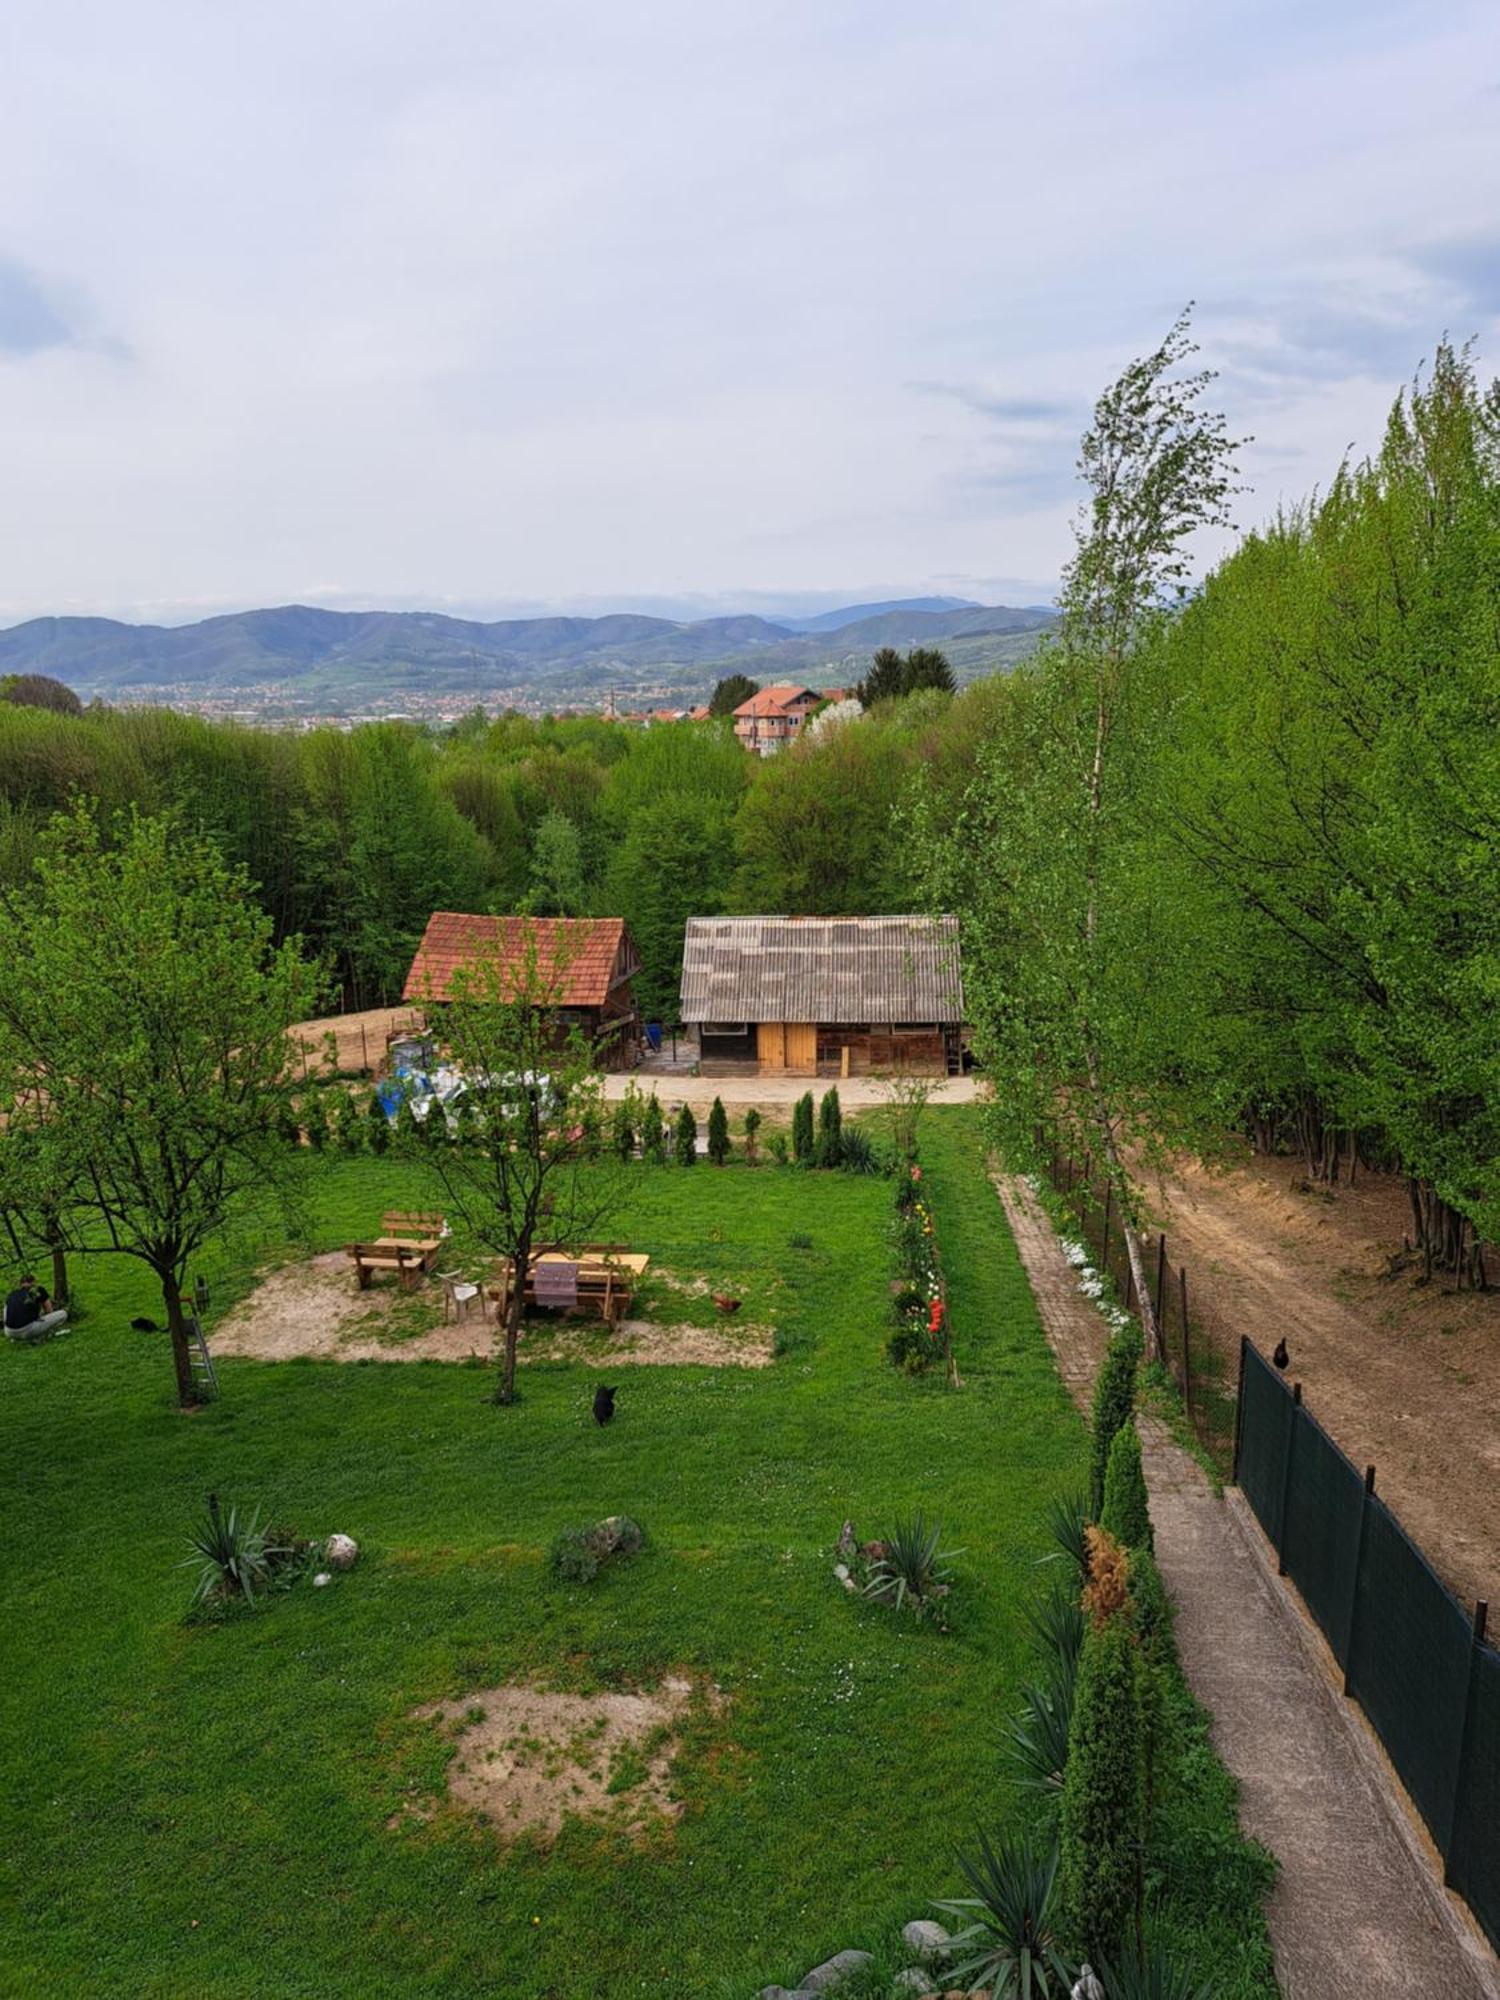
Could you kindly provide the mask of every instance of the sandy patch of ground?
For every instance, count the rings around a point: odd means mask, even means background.
[[[378,1281],[360,1293],[348,1257],[340,1250],[283,1266],[271,1273],[218,1324],[209,1341],[214,1354],[280,1361],[304,1356],[342,1360],[466,1360],[474,1352],[486,1358],[494,1352],[494,1323],[477,1317],[443,1324],[443,1289],[431,1282],[414,1292],[404,1292],[395,1281]]]
[[[226,1315],[209,1339],[213,1354],[276,1361],[305,1357],[346,1361],[492,1360],[500,1347],[498,1324],[472,1313],[466,1320],[444,1323],[442,1287],[430,1281],[412,1293],[379,1278],[365,1293],[358,1290],[347,1255],[336,1251],[278,1268]],[[629,1318],[607,1332],[596,1319],[528,1321],[519,1346],[519,1360],[563,1360],[601,1368],[635,1365],[765,1366],[774,1358],[774,1331],[768,1327],[725,1320],[723,1327],[679,1326]]]
[[[1412,1227],[1404,1185],[1398,1178],[1361,1171],[1353,1187],[1309,1191],[1299,1160],[1260,1156],[1226,1172],[1213,1172],[1188,1159],[1147,1190],[1166,1227],[1171,1255],[1186,1262],[1198,1320],[1221,1352],[1232,1381],[1241,1329],[1267,1354],[1284,1335],[1291,1354],[1290,1376],[1302,1382],[1305,1403],[1358,1467],[1375,1463],[1379,1491],[1461,1597],[1495,1598],[1500,1586],[1500,1293],[1457,1292],[1450,1277],[1422,1285],[1412,1271],[1391,1272],[1391,1257]]]
[[[692,1705],[694,1688],[686,1678],[667,1678],[653,1693],[564,1694],[522,1686],[496,1686],[457,1700],[428,1704],[413,1713],[448,1724],[457,1744],[447,1772],[450,1801],[474,1811],[507,1841],[531,1833],[549,1845],[569,1815],[605,1820],[632,1832],[645,1832],[655,1819],[676,1817],[683,1807],[671,1790],[672,1765],[679,1748],[676,1726]]]
[[[311,1077],[333,1070],[344,1072],[367,1070],[373,1073],[384,1068],[390,1035],[422,1031],[426,1018],[423,1010],[406,1006],[330,1016],[298,1024],[289,1030],[293,1051],[293,1072],[300,1073],[305,1056],[306,1073]],[[335,1053],[330,1066],[328,1036],[333,1036]]]

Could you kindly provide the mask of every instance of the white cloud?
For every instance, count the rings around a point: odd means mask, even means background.
[[[319,592],[322,601],[488,607],[688,597],[713,607],[889,589],[977,594],[1056,576],[1067,553],[1078,420],[1100,385],[1190,298],[1235,432],[1254,431],[1243,519],[1324,477],[1348,443],[1373,443],[1388,399],[1444,329],[1492,335],[1496,322],[1494,97],[1500,29],[1493,7],[1075,0],[1044,9],[976,0],[921,11],[891,0],[646,0],[484,8],[438,0],[226,10],[167,0],[17,0],[0,77],[0,276],[18,272],[10,345],[0,283],[1,617],[68,608],[177,616]]]

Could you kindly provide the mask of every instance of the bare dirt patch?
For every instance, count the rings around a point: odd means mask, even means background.
[[[1458,1292],[1446,1277],[1422,1286],[1408,1270],[1390,1276],[1391,1258],[1412,1226],[1403,1182],[1394,1177],[1361,1172],[1352,1188],[1308,1189],[1297,1160],[1259,1157],[1231,1170],[1213,1173],[1195,1161],[1181,1161],[1151,1195],[1162,1215],[1172,1255],[1186,1262],[1202,1321],[1233,1375],[1241,1330],[1267,1354],[1284,1335],[1307,1406],[1357,1465],[1376,1464],[1378,1489],[1460,1596],[1494,1599],[1500,1586],[1500,1293]]]
[[[569,1815],[605,1821],[640,1835],[655,1821],[677,1817],[683,1806],[672,1790],[672,1766],[680,1748],[677,1729],[694,1702],[694,1685],[685,1678],[666,1678],[654,1692],[581,1695],[550,1692],[526,1686],[499,1686],[417,1709],[414,1715],[448,1724],[457,1744],[447,1774],[450,1801],[475,1812],[507,1841],[529,1834],[550,1845]]]
[[[335,1251],[282,1267],[272,1272],[222,1320],[210,1338],[213,1354],[279,1362],[301,1357],[345,1361],[491,1360],[499,1350],[499,1331],[493,1317],[444,1323],[442,1287],[431,1282],[410,1293],[382,1280],[360,1293],[346,1254]],[[562,1360],[600,1368],[635,1365],[766,1366],[774,1356],[774,1331],[769,1327],[727,1320],[722,1327],[698,1327],[629,1319],[608,1330],[595,1320],[531,1320],[525,1326],[519,1348],[519,1360]]]
[[[486,1358],[494,1352],[494,1324],[474,1317],[444,1325],[442,1288],[431,1284],[407,1293],[394,1282],[378,1282],[360,1293],[348,1257],[339,1250],[276,1269],[224,1317],[210,1339],[214,1354],[282,1361],[303,1356],[341,1360],[466,1360],[474,1353]]]

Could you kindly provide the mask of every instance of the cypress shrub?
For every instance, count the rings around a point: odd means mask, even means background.
[[[618,1158],[626,1162],[633,1157],[636,1137],[632,1122],[632,1111],[629,1101],[621,1101],[614,1108],[611,1120],[611,1145]]]
[[[809,1090],[798,1100],[794,1108],[792,1124],[792,1158],[798,1165],[811,1163],[815,1151],[813,1097]]]
[[[302,1121],[308,1144],[315,1150],[322,1151],[329,1145],[331,1134],[327,1111],[322,1092],[314,1088],[303,1102]]]
[[[1059,1881],[1064,1932],[1071,1944],[1094,1960],[1120,1956],[1139,1913],[1145,1796],[1141,1663],[1128,1616],[1118,1613],[1092,1625],[1085,1634],[1078,1666],[1061,1798]]]
[[[716,1096],[711,1107],[708,1123],[708,1151],[710,1159],[718,1166],[724,1165],[731,1151],[731,1145],[727,1115],[720,1097]]]
[[[762,1120],[762,1115],[756,1107],[750,1106],[744,1113],[743,1123],[746,1145],[746,1157],[749,1164],[754,1164],[757,1156],[757,1136]]]
[[[696,1120],[689,1105],[684,1103],[676,1121],[674,1133],[674,1156],[676,1163],[682,1166],[690,1166],[696,1163],[697,1129]]]
[[[1128,1549],[1155,1550],[1139,1436],[1132,1416],[1120,1425],[1110,1445],[1106,1466],[1100,1524]]]
[[[1110,1448],[1119,1429],[1133,1415],[1136,1372],[1142,1349],[1142,1339],[1138,1328],[1131,1322],[1119,1328],[1111,1339],[1096,1382],[1091,1416],[1092,1436],[1089,1495],[1089,1519],[1098,1522],[1103,1508],[1105,1480]]]
[[[372,1090],[366,1112],[367,1133],[370,1150],[379,1156],[388,1150],[391,1134],[389,1120],[377,1089]]]
[[[814,1153],[815,1164],[820,1168],[835,1169],[841,1166],[843,1155],[841,1106],[837,1088],[830,1088],[824,1095],[819,1106],[817,1138]]]
[[[352,1093],[347,1085],[338,1093],[337,1108],[337,1142],[343,1152],[351,1155],[361,1153],[366,1147],[366,1123],[361,1119]]]
[[[656,1093],[646,1094],[641,1124],[641,1148],[643,1160],[651,1164],[662,1165],[666,1160],[665,1132],[660,1103]]]

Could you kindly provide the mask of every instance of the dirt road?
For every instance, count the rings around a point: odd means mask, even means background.
[[[1185,1162],[1153,1194],[1174,1256],[1187,1264],[1193,1295],[1231,1367],[1242,1328],[1266,1354],[1284,1336],[1308,1407],[1358,1467],[1375,1464],[1379,1489],[1447,1581],[1466,1600],[1500,1598],[1500,1293],[1456,1292],[1448,1278],[1421,1285],[1411,1270],[1389,1275],[1390,1256],[1411,1226],[1403,1184],[1391,1176],[1361,1175],[1352,1190],[1307,1191],[1295,1161],[1261,1158],[1221,1175]]]

